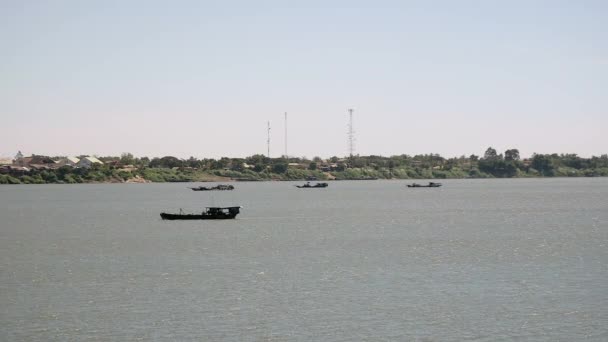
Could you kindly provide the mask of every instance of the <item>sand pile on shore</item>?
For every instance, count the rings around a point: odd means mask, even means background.
[[[151,183],[151,181],[147,180],[142,177],[141,177],[138,175],[135,176],[131,178],[126,180],[125,183]]]

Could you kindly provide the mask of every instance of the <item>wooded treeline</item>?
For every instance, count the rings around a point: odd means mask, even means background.
[[[473,155],[450,158],[443,157],[437,154],[382,156],[364,156],[320,158],[291,157],[272,158],[259,154],[243,158],[194,158],[182,159],[172,156],[166,156],[161,158],[135,157],[128,152],[118,156],[98,157],[104,163],[87,169],[64,166],[58,168],[34,169],[26,173],[14,174],[0,174],[0,184],[35,183],[76,183],[99,182],[122,182],[136,177],[154,182],[175,182],[225,180],[299,180],[313,177],[320,180],[333,179],[363,179],[367,178],[394,179],[496,178],[527,177],[585,177],[608,176],[608,155],[594,156],[590,158],[584,158],[574,154],[534,154],[530,158],[522,159],[517,149],[509,149],[500,154],[490,146],[482,156]],[[60,157],[49,157],[55,159]]]

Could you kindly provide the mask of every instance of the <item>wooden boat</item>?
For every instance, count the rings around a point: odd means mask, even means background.
[[[233,219],[239,214],[241,206],[237,206],[235,207],[208,207],[200,214],[184,214],[180,208],[180,214],[162,213],[160,215],[163,220],[200,220]]]
[[[297,188],[326,188],[328,185],[328,183],[318,183],[314,185],[311,185],[310,182],[305,183],[307,184],[301,185],[296,185]]]
[[[214,187],[207,187],[201,186],[193,188],[189,188],[192,189],[194,191],[204,191],[223,190],[234,190],[234,186],[230,185],[223,185],[221,184]]]
[[[407,187],[414,188],[428,188],[441,187],[442,185],[441,183],[429,182],[429,184],[427,185],[423,185],[415,183],[411,184],[408,184]]]

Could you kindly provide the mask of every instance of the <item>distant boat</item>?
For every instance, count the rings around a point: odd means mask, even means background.
[[[428,188],[441,187],[442,185],[441,183],[429,182],[429,184],[427,185],[423,185],[415,183],[411,184],[408,184],[407,187],[414,188]]]
[[[223,190],[234,190],[234,186],[230,185],[218,185],[214,187],[206,187],[202,186],[191,188],[193,191],[204,191]]]
[[[200,214],[184,214],[180,208],[180,214],[162,213],[160,215],[163,220],[200,220],[233,219],[239,214],[241,206],[237,206],[235,207],[208,207]]]
[[[328,183],[318,183],[314,185],[311,185],[310,182],[305,183],[307,184],[301,185],[296,185],[297,188],[324,188],[328,187]]]

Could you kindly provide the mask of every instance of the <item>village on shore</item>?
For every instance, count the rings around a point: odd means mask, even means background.
[[[73,157],[53,157],[33,154],[27,157],[20,151],[12,158],[0,158],[0,184],[90,183],[137,183],[160,182],[238,181],[319,180],[427,179],[468,178],[564,177],[587,177],[608,176],[608,154],[586,158],[571,154],[535,154],[528,158],[520,158],[518,149],[510,149],[500,154],[490,146],[481,157],[475,155],[445,158],[437,154],[390,156],[365,156],[333,157],[325,159],[315,157],[311,159],[285,156],[274,158],[259,154],[244,158],[198,158],[181,159],[169,155],[161,158],[135,157],[129,153],[124,153],[120,156],[99,157],[88,155]]]

